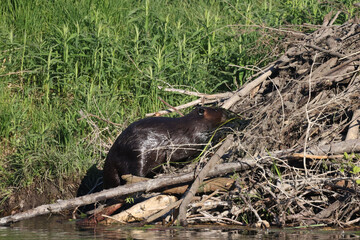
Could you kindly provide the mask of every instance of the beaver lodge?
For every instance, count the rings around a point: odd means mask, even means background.
[[[312,34],[286,30],[286,40],[291,43],[284,46],[285,52],[281,57],[256,74],[236,92],[207,95],[174,88],[163,88],[164,91],[171,91],[175,94],[187,94],[197,96],[198,100],[175,108],[179,110],[198,104],[215,104],[240,116],[242,120],[235,119],[222,127],[220,140],[208,148],[196,161],[182,169],[167,168],[166,172],[150,180],[127,176],[130,184],[76,198],[38,207],[28,211],[0,219],[0,224],[5,224],[38,215],[100,202],[106,199],[120,197],[130,202],[125,212],[121,202],[104,209],[94,211],[83,223],[138,222],[142,224],[157,222],[168,224],[190,224],[205,223],[234,224],[266,227],[271,226],[320,226],[351,227],[360,225],[360,154],[359,124],[360,120],[360,78],[359,73],[360,51],[360,24],[354,20],[339,26],[332,25],[334,19],[319,26],[312,26]],[[175,110],[171,109],[149,115],[161,115]],[[82,113],[85,118],[91,118],[90,114]],[[112,214],[116,210],[121,213]],[[136,205],[131,201],[140,202]],[[142,197],[148,199],[139,201]]]

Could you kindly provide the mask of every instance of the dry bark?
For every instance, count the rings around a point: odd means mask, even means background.
[[[350,123],[348,131],[346,136],[346,140],[357,139],[359,135],[360,116],[360,109],[358,109],[354,111],[351,123]]]
[[[197,193],[207,193],[216,191],[220,190],[221,191],[228,191],[233,186],[234,180],[229,178],[223,178],[217,177],[219,178],[215,178],[204,181],[200,188],[199,187]],[[189,186],[190,185],[184,184],[182,184],[182,185],[174,187],[156,190],[156,192],[161,192],[167,194],[181,194],[185,193],[185,192]],[[146,181],[151,179],[148,178],[141,177],[130,175],[124,175],[123,174],[122,179],[126,180],[126,184],[141,182]]]
[[[110,217],[107,215],[107,219],[102,222],[105,224],[109,224],[118,222],[121,223],[125,223],[143,220],[160,211],[177,202],[177,198],[173,196],[163,195],[158,195],[139,203],[124,211]]]

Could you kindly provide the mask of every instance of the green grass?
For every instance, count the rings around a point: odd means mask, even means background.
[[[256,31],[255,25],[278,27],[285,25],[321,24],[323,17],[331,10],[344,10],[335,23],[339,24],[358,14],[350,1],[320,1],[316,0],[298,1],[236,1],[232,0],[216,1],[160,1],[70,0],[1,0],[0,5],[0,175],[0,200],[11,195],[14,189],[33,185],[35,180],[49,180],[67,178],[74,175],[80,178],[92,164],[103,162],[106,151],[94,134],[94,128],[84,119],[80,120],[79,109],[113,122],[126,124],[151,112],[164,108],[159,96],[173,105],[188,102],[191,98],[161,91],[156,87],[170,85],[208,93],[236,90],[253,72],[228,65],[264,65],[271,59],[266,56],[281,39],[281,35],[264,35],[262,31]],[[94,118],[94,122],[99,129],[109,128],[102,133],[103,139],[114,139],[120,129]]]

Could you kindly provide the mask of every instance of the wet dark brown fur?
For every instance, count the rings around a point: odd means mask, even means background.
[[[133,123],[121,133],[111,148],[107,156],[104,167],[103,176],[104,188],[111,188],[122,184],[121,175],[128,174],[132,174],[138,176],[145,176],[149,174],[153,168],[167,161],[178,161],[189,157],[195,154],[203,145],[208,139],[209,133],[217,127],[227,119],[225,110],[220,108],[198,107],[188,114],[180,118],[158,117],[146,118]]]

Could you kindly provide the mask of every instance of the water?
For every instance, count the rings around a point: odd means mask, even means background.
[[[186,228],[176,227],[167,228],[160,226],[152,226],[146,229],[142,228],[127,227],[116,225],[106,226],[98,225],[94,228],[81,228],[77,227],[74,221],[70,221],[58,216],[39,217],[13,224],[11,227],[0,227],[0,239],[12,239],[16,240],[25,239],[148,239],[170,239],[174,240],[193,239],[252,239],[304,239],[308,240],[312,239],[317,240],[340,239],[360,239],[360,231],[326,230],[312,229],[314,230],[293,230],[275,229],[263,230],[253,229],[237,226],[220,226],[216,225],[196,226]]]

